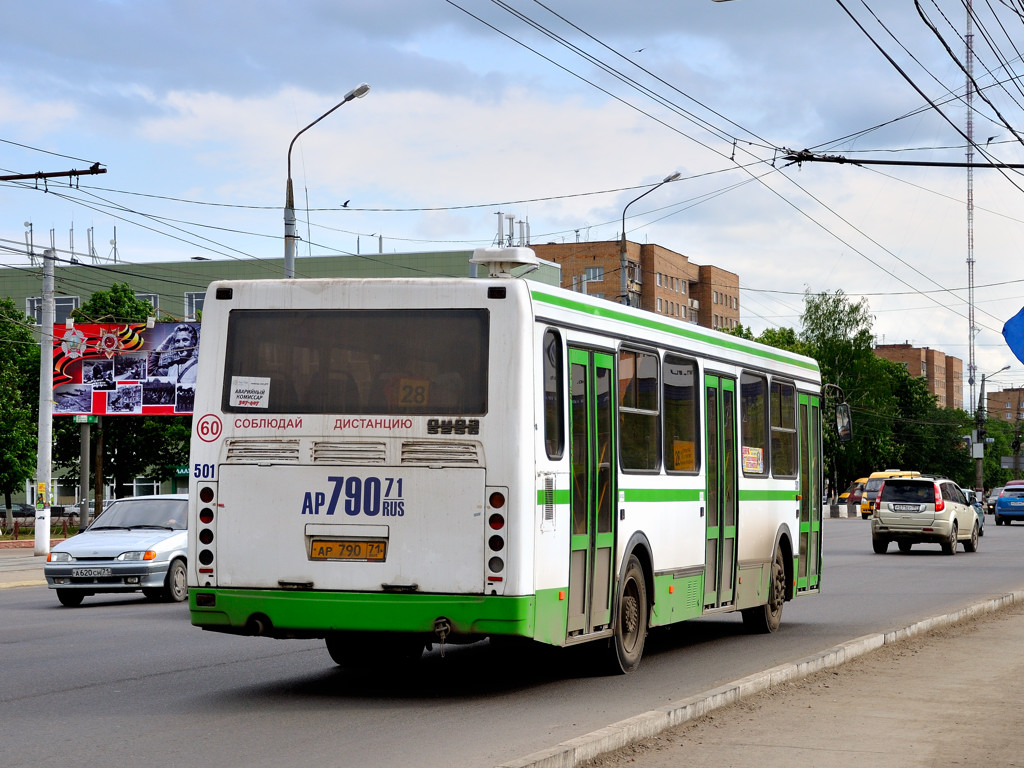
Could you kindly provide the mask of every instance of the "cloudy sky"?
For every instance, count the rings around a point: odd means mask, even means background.
[[[637,4],[596,0],[216,0],[6,0],[0,44],[0,175],[83,169],[98,161],[107,174],[47,182],[0,182],[0,264],[25,267],[23,222],[32,222],[35,244],[49,244],[51,229],[59,249],[85,254],[90,227],[98,257],[109,257],[116,227],[118,257],[127,262],[281,257],[287,149],[294,135],[364,81],[372,91],[328,116],[296,141],[291,160],[303,256],[327,253],[367,254],[472,248],[493,243],[499,211],[529,222],[532,242],[615,239],[625,205],[675,170],[682,176],[630,207],[626,227],[630,240],[655,243],[740,274],[742,320],[754,328],[798,325],[804,291],[842,291],[870,302],[878,342],[931,346],[969,361],[967,171],[960,167],[789,163],[786,148],[856,159],[935,163],[966,161],[965,42],[964,0],[888,0],[649,0]],[[1024,177],[1019,169],[973,171],[977,376],[1013,364],[993,384],[1024,385],[1024,370],[1001,340],[1002,324],[1024,306]],[[1022,132],[1024,23],[1019,0],[975,0],[975,162],[1023,163]]]

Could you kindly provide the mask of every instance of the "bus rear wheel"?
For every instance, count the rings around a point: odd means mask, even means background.
[[[631,555],[619,585],[613,640],[613,661],[612,670],[626,674],[634,671],[639,665],[642,655],[648,627],[648,600],[643,570],[636,555]]]
[[[781,550],[777,550],[771,566],[770,577],[766,604],[754,608],[746,609],[741,612],[744,623],[748,630],[754,633],[763,634],[775,632],[781,624],[782,612],[786,594],[786,581],[785,566]]]
[[[368,632],[345,632],[328,635],[325,640],[327,649],[333,661],[340,666],[347,668],[363,668],[367,665],[398,665],[411,664],[421,658],[425,645],[421,637],[390,633]]]

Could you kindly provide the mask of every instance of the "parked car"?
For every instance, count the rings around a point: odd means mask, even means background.
[[[997,525],[1010,525],[1013,520],[1024,520],[1024,480],[1008,482],[1002,490],[996,500],[994,509],[995,521]]]
[[[1002,491],[1004,487],[996,487],[991,490],[986,502],[987,510],[989,514],[994,514],[995,510],[995,504],[996,500]]]
[[[861,503],[862,493],[868,479],[866,478],[860,478],[855,481],[839,496],[838,504],[854,504],[858,505]]]
[[[25,518],[30,517],[34,517],[36,511],[33,505],[26,503],[22,503],[12,502],[11,506],[14,517],[21,517]],[[0,508],[4,507],[3,506],[2,502],[0,502]],[[0,514],[4,514],[1,511]]]
[[[896,541],[901,553],[908,553],[915,543],[938,543],[946,555],[956,554],[958,544],[962,543],[966,552],[976,552],[979,546],[980,528],[977,512],[956,483],[946,478],[931,476],[887,478],[882,485],[874,503],[871,521],[873,551],[884,555],[891,541]]]
[[[919,476],[921,472],[910,470],[888,469],[881,471],[873,472],[869,477],[864,489],[862,496],[861,507],[861,514],[862,518],[867,519],[872,516],[873,505],[879,490],[886,478],[897,477]]]
[[[49,588],[56,590],[58,600],[65,606],[79,606],[85,597],[98,593],[142,591],[146,597],[180,602],[187,598],[186,566],[187,548],[187,494],[134,497],[112,501],[85,531],[54,546],[43,567]]]

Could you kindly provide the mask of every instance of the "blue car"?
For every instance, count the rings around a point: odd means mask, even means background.
[[[977,499],[977,492],[960,486],[961,491],[974,508],[979,522],[979,535],[984,536],[985,514],[985,509],[983,503]]]
[[[1010,481],[1003,489],[995,503],[995,520],[997,525],[1010,524],[1015,520],[1024,520],[1024,481]]]

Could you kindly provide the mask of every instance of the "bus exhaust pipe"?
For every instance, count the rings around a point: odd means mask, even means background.
[[[264,636],[270,633],[272,629],[272,624],[267,616],[260,614],[255,614],[249,618],[246,624],[247,633],[254,636]]]

